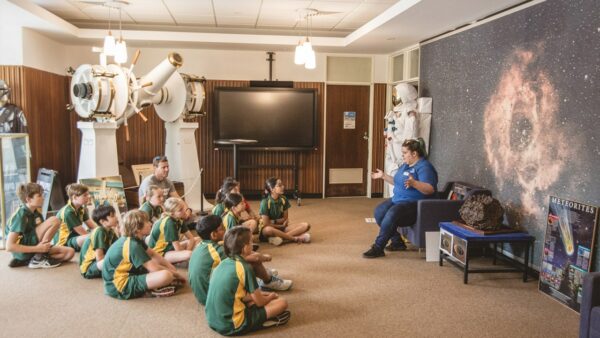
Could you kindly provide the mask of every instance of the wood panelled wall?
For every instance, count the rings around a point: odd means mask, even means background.
[[[208,113],[203,117],[196,118],[190,121],[199,123],[199,128],[196,134],[196,140],[200,165],[204,170],[202,183],[204,192],[210,197],[219,187],[225,177],[233,174],[232,151],[229,149],[217,149],[213,143],[212,124],[212,100],[215,87],[249,87],[249,81],[207,80],[204,85],[206,94],[205,109]],[[151,105],[141,112],[149,119],[146,123],[137,115],[128,120],[131,141],[125,141],[125,128],[121,127],[117,133],[119,161],[130,169],[131,164],[149,163],[154,156],[164,153],[165,138],[166,134],[163,121],[159,118]],[[322,190],[322,149],[323,99],[324,83],[301,82],[295,84],[295,88],[313,88],[317,90],[318,96],[319,145],[316,150],[303,152],[300,156],[299,187],[302,193],[313,194],[320,194]],[[240,169],[239,178],[244,191],[262,191],[265,179],[271,176],[281,177],[290,191],[294,184],[293,170],[287,169],[266,169]],[[240,164],[274,165],[279,164],[284,165],[293,163],[294,152],[288,151],[269,152],[265,151],[242,151],[239,158]],[[71,130],[75,164],[76,169],[79,158],[80,133],[76,127],[76,117],[71,122]]]
[[[70,77],[59,75],[22,66],[0,66],[0,78],[8,82],[12,90],[12,102],[22,107],[25,112],[29,126],[30,142],[32,153],[32,180],[36,177],[38,168],[43,167],[59,171],[63,185],[76,181],[81,134],[75,125],[79,118],[75,112],[67,112],[65,107],[69,100],[69,85]],[[212,97],[216,87],[239,87],[250,86],[248,81],[207,80],[205,84],[206,97],[205,104],[206,116],[194,119],[200,124],[196,136],[200,166],[204,168],[203,189],[209,198],[218,188],[224,177],[231,175],[233,169],[231,149],[216,149],[212,141]],[[165,135],[164,124],[155,113],[153,107],[143,109],[143,113],[149,120],[144,123],[140,117],[134,116],[128,120],[131,141],[126,141],[124,128],[120,128],[117,133],[119,161],[129,169],[132,164],[149,163],[154,156],[164,153]],[[307,194],[321,194],[323,178],[323,138],[324,98],[325,83],[317,82],[295,82],[294,88],[312,88],[318,91],[318,126],[319,144],[315,150],[302,152],[299,159],[299,187],[301,192]],[[383,167],[383,118],[385,114],[386,84],[375,84],[374,121],[373,168]],[[292,169],[263,169],[240,169],[240,179],[243,191],[262,190],[265,178],[272,176],[280,177],[291,191],[295,184]],[[277,165],[292,164],[294,153],[290,151],[271,152],[263,151],[245,151],[240,154],[240,164]],[[380,193],[383,191],[381,182],[374,181],[373,193]]]
[[[386,113],[386,102],[387,84],[374,84],[374,91],[373,122],[373,137],[372,166],[371,170],[374,171],[378,168],[382,170],[384,169],[385,150],[384,129],[384,120]],[[383,180],[373,180],[371,190],[372,194],[379,194],[383,193]]]
[[[47,168],[59,171],[64,184],[77,174],[73,169],[73,162],[71,144],[70,126],[71,122],[66,109],[68,81],[67,77],[23,66],[0,66],[0,79],[6,80],[11,90],[11,98],[10,102],[20,107],[24,112],[27,120],[31,153],[31,179],[35,180],[39,168]]]

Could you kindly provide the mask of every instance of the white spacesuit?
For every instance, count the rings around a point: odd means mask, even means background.
[[[0,133],[27,133],[27,124],[25,116],[22,110],[18,106],[9,103],[10,93],[10,89],[4,80],[0,80]]]
[[[386,143],[385,172],[390,175],[393,176],[398,168],[402,165],[402,143],[408,139],[417,139],[419,130],[418,126],[417,105],[417,91],[413,86],[402,82],[394,87],[395,107],[385,117],[386,122],[384,132]]]

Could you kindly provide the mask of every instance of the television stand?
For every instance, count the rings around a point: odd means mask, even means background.
[[[214,140],[214,143],[222,145],[233,145],[233,175],[234,179],[238,180],[238,165],[239,145],[246,145],[253,144],[258,142],[257,140],[243,139],[220,139],[218,140]]]

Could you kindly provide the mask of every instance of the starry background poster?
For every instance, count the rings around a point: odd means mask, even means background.
[[[563,199],[551,195],[547,216],[547,224],[543,249],[539,288],[543,292],[563,303],[578,312],[580,311],[583,278],[590,269],[593,246],[593,241],[595,237],[598,211],[597,207]]]
[[[536,269],[541,269],[546,220],[550,194],[593,205],[600,205],[600,80],[600,0],[549,0],[526,8],[465,31],[421,45],[420,96],[432,97],[433,103],[430,160],[438,170],[440,182],[467,181],[490,189],[506,209],[508,223],[523,228],[536,237],[532,262]],[[600,268],[597,249],[592,271]],[[521,255],[517,249],[505,246],[506,251]]]

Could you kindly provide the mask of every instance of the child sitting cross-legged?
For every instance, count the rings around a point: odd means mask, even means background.
[[[163,205],[165,200],[164,193],[163,189],[155,185],[150,185],[146,191],[146,195],[145,202],[140,206],[139,210],[146,212],[148,214],[150,222],[154,222],[162,216],[163,210]]]
[[[118,227],[118,222],[114,207],[107,205],[103,205],[98,207],[93,211],[92,218],[98,226],[93,230],[89,237],[85,240],[80,253],[80,271],[83,277],[87,279],[98,278],[102,277],[102,269],[105,255],[110,246],[116,241],[118,237],[114,230]]]
[[[263,328],[286,324],[290,318],[290,312],[286,310],[288,305],[286,300],[279,297],[275,292],[264,292],[259,289],[256,282],[256,277],[253,269],[244,257],[252,254],[252,234],[248,228],[237,226],[228,230],[224,237],[224,250],[227,258],[222,261],[213,272],[211,276],[206,303],[205,311],[208,324],[212,329],[223,335],[239,335],[247,333]]]
[[[171,263],[176,263],[189,261],[192,251],[200,240],[199,238],[195,238],[184,223],[184,219],[186,216],[186,205],[181,198],[171,197],[164,204],[164,212],[162,217],[154,223],[148,241],[149,246],[155,251]],[[186,238],[185,240],[180,240],[180,234]]]
[[[185,283],[185,276],[177,271],[174,266],[147,246],[143,239],[150,232],[151,226],[146,214],[138,210],[131,210],[124,215],[121,230],[121,237],[109,248],[104,260],[102,275],[104,282],[105,294],[118,299],[130,299],[145,295],[147,291],[152,290],[151,294],[155,296],[171,296],[175,291],[174,283]]]
[[[220,217],[215,215],[211,215],[201,218],[196,226],[196,230],[203,240],[196,248],[193,252],[189,264],[188,277],[190,285],[196,298],[200,304],[205,305],[209,285],[210,277],[215,268],[226,258],[223,247],[220,243],[223,241],[225,231]],[[277,275],[277,271],[273,269],[266,269],[262,263],[271,260],[271,255],[263,255],[252,251],[248,256],[245,257],[247,261],[252,267],[259,279],[259,283],[263,289],[283,291],[290,289],[293,281],[280,279]]]
[[[65,246],[73,248],[78,252],[88,236],[88,231],[83,227],[84,222],[90,230],[97,226],[89,217],[88,212],[86,207],[90,200],[89,188],[82,184],[73,183],[66,187],[67,194],[69,198],[68,202],[64,207],[60,209],[57,215],[61,222],[59,230],[54,236],[53,243],[58,246]]]
[[[38,210],[42,207],[44,200],[43,195],[43,189],[38,183],[26,183],[18,185],[17,194],[22,203],[23,203],[7,221],[7,251],[12,252],[13,258],[9,263],[9,267],[29,266],[31,268],[52,268],[58,266],[62,262],[71,260],[75,253],[73,248],[58,246],[53,246],[50,242],[60,225],[60,221],[55,217],[51,217],[44,221],[42,216]]]

